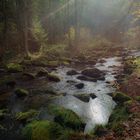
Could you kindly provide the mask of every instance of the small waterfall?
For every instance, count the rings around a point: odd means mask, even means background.
[[[75,97],[71,95],[67,95],[67,96],[59,98],[54,101],[56,103],[54,104],[60,105],[75,112],[79,117],[83,119],[83,120],[86,124],[85,131],[85,133],[87,133],[94,129],[96,125],[106,125],[108,122],[110,116],[115,106],[115,103],[110,96],[106,95],[101,96],[94,99],[90,98],[90,101],[87,103],[85,103]]]

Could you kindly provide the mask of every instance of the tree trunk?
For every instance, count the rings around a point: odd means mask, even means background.
[[[25,56],[29,57],[27,56],[29,56],[28,43],[28,11],[27,0],[25,0],[24,3],[24,11],[25,9],[24,14],[24,38],[25,52]]]
[[[79,39],[80,34],[79,21],[79,14],[78,9],[79,11],[78,4],[78,0],[75,0],[75,46],[78,47]]]

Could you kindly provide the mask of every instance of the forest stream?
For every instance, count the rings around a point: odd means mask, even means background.
[[[32,94],[24,100],[18,98],[14,95],[10,96],[10,100],[8,104],[8,108],[14,116],[17,112],[21,112],[27,109],[32,108],[37,108],[40,113],[37,117],[39,120],[43,120],[47,119],[52,121],[54,118],[54,116],[49,114],[47,107],[51,104],[55,104],[71,110],[75,112],[85,123],[85,127],[84,132],[87,133],[96,127],[96,125],[106,125],[113,110],[117,104],[113,101],[112,97],[112,93],[114,93],[117,89],[117,85],[115,85],[115,81],[117,80],[117,76],[123,71],[122,57],[112,57],[108,58],[99,59],[95,65],[73,66],[69,67],[67,66],[61,66],[56,68],[51,71],[51,73],[56,75],[60,77],[60,82],[45,82],[44,77],[42,77],[36,80],[31,84],[30,81],[31,80],[19,83],[19,86],[37,90],[37,94],[34,90],[30,90],[35,94]],[[18,128],[23,126],[18,124],[10,119],[7,119],[2,121],[11,128],[11,133],[16,131],[18,134]],[[140,53],[133,50],[129,56],[139,57]],[[93,78],[93,72],[96,72],[95,75],[99,75],[95,78]],[[46,94],[49,90],[50,94],[56,94],[52,97],[51,95]],[[15,76],[20,78],[19,74],[13,74]],[[12,133],[8,136],[11,137]]]
[[[58,94],[63,93],[63,96],[59,96],[51,101],[50,103],[54,103],[56,104],[72,110],[81,117],[86,124],[85,132],[87,132],[94,128],[96,124],[97,125],[101,124],[103,125],[107,124],[109,117],[111,114],[116,104],[112,99],[111,95],[116,89],[115,85],[116,77],[123,69],[122,64],[122,58],[120,57],[112,57],[110,58],[106,58],[99,60],[98,61],[95,65],[86,65],[79,68],[75,67],[74,68],[70,67],[64,66],[59,67],[51,72],[57,75],[61,78],[61,81],[56,83],[51,82],[47,84],[43,82],[43,85],[39,88],[43,90],[42,91],[40,97],[43,93],[43,100],[47,99],[46,100],[46,105],[45,106],[45,100],[39,110],[41,111],[40,115],[40,119],[53,119],[53,117],[48,114],[47,111],[46,106],[48,105],[47,97],[45,97],[46,94],[42,92],[48,89]],[[94,81],[89,81],[88,79],[84,80],[77,79],[77,76],[78,77],[82,76],[81,71],[84,69],[94,69],[94,68],[98,69],[102,72],[104,73],[103,77]],[[17,113],[16,112],[25,110],[25,108],[31,104],[32,104],[31,97],[27,98],[26,101],[22,101],[14,97],[13,96],[9,105],[13,113]],[[66,73],[72,70],[76,72],[77,73],[73,75],[69,75]],[[133,52],[133,55],[139,56],[139,53]],[[33,97],[33,100],[38,100],[38,94],[37,97]],[[77,87],[74,85],[82,85],[81,87]],[[84,96],[84,100],[81,99],[82,96]]]

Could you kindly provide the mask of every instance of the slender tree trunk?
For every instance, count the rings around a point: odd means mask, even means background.
[[[78,0],[75,0],[75,46],[78,47],[79,39],[80,34],[79,21],[79,14],[78,9],[79,11],[78,4]]]
[[[23,15],[24,17],[23,13],[24,9],[23,4],[24,3],[18,0],[16,0],[16,20],[17,30],[19,38],[18,45],[19,45],[19,49],[18,50],[20,54],[21,52],[21,51],[25,50],[24,47],[24,40],[23,42],[24,35],[24,31],[23,26],[24,28],[23,23],[24,25],[23,20],[24,22]]]
[[[7,48],[7,27],[8,29],[7,22],[7,16],[6,12],[7,2],[6,0],[3,0],[3,22],[4,20],[3,25],[3,50]]]
[[[71,45],[71,40],[70,27],[70,13],[69,0],[67,0],[68,5],[67,10],[68,24],[68,46],[69,48],[73,45]]]
[[[24,3],[24,11],[25,9],[24,14],[24,40],[25,50],[25,54],[28,58],[29,55],[28,44],[28,11],[27,0],[25,0]]]

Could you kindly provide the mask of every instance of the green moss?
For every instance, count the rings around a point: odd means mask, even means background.
[[[17,119],[15,120],[22,121],[26,121],[35,117],[39,114],[38,113],[36,110],[30,110],[27,112],[19,112],[17,113],[15,118]]]
[[[18,88],[15,90],[15,94],[19,97],[23,97],[28,95],[29,93],[27,90],[19,88]]]
[[[48,74],[47,77],[50,81],[59,82],[60,82],[61,78],[60,80],[60,77],[54,74]]]
[[[136,65],[136,69],[135,70],[138,75],[140,75],[140,57],[138,57],[132,62]]]
[[[8,110],[6,109],[1,109],[0,112],[0,119],[2,119],[8,115]]]
[[[140,102],[140,96],[136,96],[135,99]]]
[[[61,63],[58,61],[48,61],[48,65],[51,67],[56,67]]]
[[[8,63],[6,67],[9,72],[22,72],[23,70],[23,69],[22,65],[14,63],[9,63],[9,65]]]
[[[116,102],[121,103],[123,103],[127,101],[132,100],[132,98],[131,97],[126,95],[126,94],[119,92],[115,93],[114,92],[113,98]]]
[[[2,125],[0,123],[0,131],[5,131],[7,129]]]
[[[71,64],[67,61],[62,61],[61,64],[67,66]]]
[[[37,74],[36,76],[39,77],[48,75],[49,73],[46,69],[42,68],[41,68]]]
[[[76,130],[83,130],[85,125],[84,124],[82,120],[81,120],[79,116],[77,116],[77,114],[72,111],[68,109],[63,108],[63,107],[51,105],[49,108],[50,112],[54,115],[55,115],[55,119],[54,117],[55,122],[56,122],[63,126],[64,127]]]
[[[27,140],[60,140],[61,137],[64,132],[63,128],[58,124],[54,122],[46,121],[47,120],[43,121],[35,121],[27,125],[23,130],[23,135],[26,139]]]
[[[74,95],[74,96],[82,101],[87,102],[89,102],[90,98],[90,95],[88,94],[77,94],[79,95]]]
[[[133,104],[133,100],[129,100],[125,102],[124,103],[124,104],[126,107],[132,105]]]
[[[109,121],[108,128],[112,129],[117,132],[121,132],[123,128],[122,128],[121,124],[122,126],[123,121],[126,121],[129,117],[130,114],[129,113],[127,110],[127,107],[121,106],[117,106],[113,112],[111,116]]]

